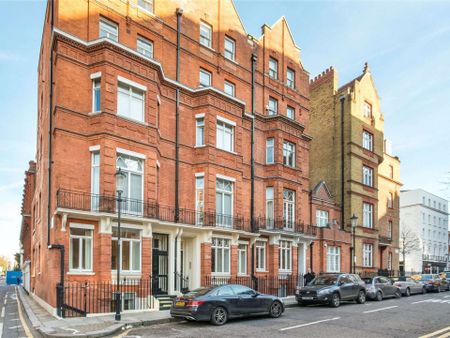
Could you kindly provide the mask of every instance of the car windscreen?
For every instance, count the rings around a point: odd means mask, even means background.
[[[319,276],[312,280],[309,284],[310,285],[333,285],[335,284],[337,280],[337,276],[333,275],[326,275],[322,276]]]
[[[185,294],[184,295],[188,297],[194,297],[206,295],[209,292],[215,288],[199,288],[194,290],[193,290]]]
[[[372,278],[363,278],[363,280],[365,283],[366,284],[372,284]]]

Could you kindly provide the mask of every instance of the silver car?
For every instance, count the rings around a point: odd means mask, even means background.
[[[401,297],[401,292],[399,288],[393,284],[391,280],[385,277],[381,276],[377,276],[372,278],[368,277],[363,279],[366,285],[366,294],[368,299],[373,299],[379,301],[385,298],[392,297],[398,298]]]
[[[400,277],[399,280],[394,283],[394,285],[400,288],[402,295],[408,297],[412,294],[416,294],[418,293],[425,294],[426,290],[425,286],[421,283],[413,279],[408,277],[404,277],[404,278]]]

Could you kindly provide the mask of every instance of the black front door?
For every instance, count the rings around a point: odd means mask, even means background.
[[[160,234],[153,234],[152,269],[152,286],[153,294],[157,295],[160,294],[168,294],[168,235]]]

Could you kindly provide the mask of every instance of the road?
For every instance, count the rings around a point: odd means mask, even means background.
[[[16,290],[15,286],[7,286],[3,278],[0,282],[0,337],[5,338],[28,337],[33,336],[29,333],[28,329],[24,329],[18,307],[17,297]]]
[[[331,308],[324,306],[316,306],[287,308],[282,317],[278,319],[272,319],[265,317],[230,321],[225,326],[219,327],[213,326],[208,323],[200,323],[183,321],[129,330],[119,337],[265,337],[362,337],[366,338],[379,337],[438,337],[442,338],[450,337],[450,292],[444,292],[439,294],[431,293],[424,295],[416,295],[406,298],[385,300],[381,302],[369,301],[362,305],[351,303],[343,304],[338,308]]]

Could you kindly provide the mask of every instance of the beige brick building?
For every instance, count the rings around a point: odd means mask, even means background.
[[[310,84],[311,103],[310,132],[313,137],[310,156],[311,178],[311,187],[321,180],[326,181],[335,200],[343,209],[340,225],[350,231],[352,214],[359,218],[355,230],[355,272],[376,272],[380,269],[387,269],[387,261],[390,253],[394,256],[398,241],[398,202],[396,216],[389,218],[393,223],[392,233],[397,239],[387,240],[387,226],[386,195],[390,192],[397,196],[400,185],[398,178],[398,159],[384,154],[384,119],[380,106],[379,97],[369,68],[366,63],[362,74],[339,88],[337,72],[331,67],[312,80]],[[384,171],[390,169],[389,165],[394,166],[395,179],[390,178]],[[398,258],[392,258],[391,270],[398,270]],[[385,169],[382,163],[385,156],[389,163]],[[379,177],[382,169],[383,175]]]

